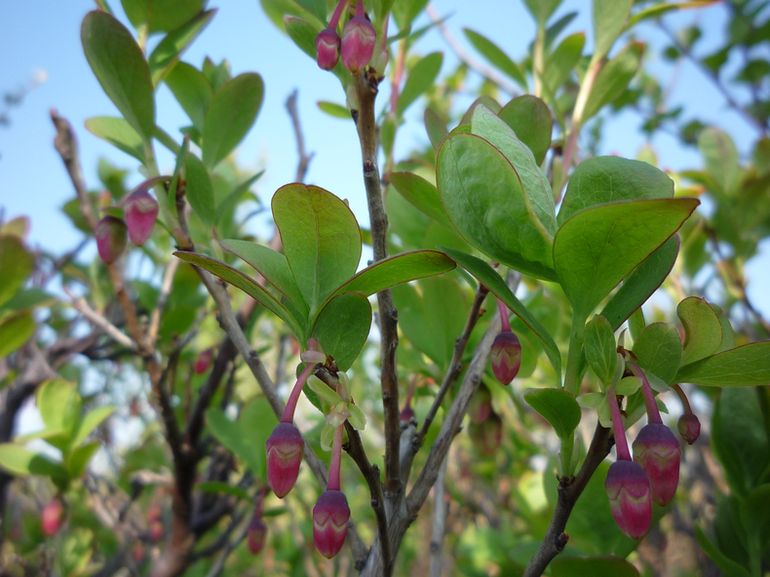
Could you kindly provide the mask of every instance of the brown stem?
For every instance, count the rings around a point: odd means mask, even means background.
[[[385,289],[377,294],[381,340],[381,382],[382,398],[385,420],[385,494],[394,503],[402,493],[399,458],[400,436],[398,380],[396,362],[396,352],[398,344],[397,325],[397,311],[393,303],[390,291]],[[359,110],[357,116],[357,126],[363,162],[363,175],[367,197],[371,228],[373,252],[375,262],[387,258],[387,233],[388,221],[384,206],[383,194],[377,162],[377,128],[374,109],[377,92],[377,81],[365,74],[360,74],[355,78],[359,101]]]
[[[559,479],[557,503],[545,537],[538,550],[532,558],[525,572],[523,577],[538,577],[543,574],[551,560],[563,550],[569,538],[564,532],[572,510],[594,472],[609,453],[612,443],[609,429],[602,427],[598,422],[585,460],[574,478],[564,477]]]
[[[291,121],[297,147],[298,162],[295,177],[295,182],[304,182],[311,161],[313,157],[312,153],[308,154],[305,147],[305,142],[301,124],[297,105],[298,95],[298,90],[295,89],[286,100],[285,105]]]

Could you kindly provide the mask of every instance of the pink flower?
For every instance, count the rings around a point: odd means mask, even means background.
[[[274,493],[281,499],[292,490],[297,478],[304,451],[304,443],[300,431],[290,422],[280,422],[266,442],[267,456],[267,475],[269,484]]]
[[[321,495],[313,509],[313,528],[314,542],[318,551],[327,558],[332,558],[340,551],[345,541],[350,517],[350,510],[344,493],[338,490],[327,490]]]
[[[649,478],[652,489],[653,498],[659,505],[664,506],[672,500],[676,492],[679,478],[680,460],[680,449],[679,442],[670,429],[661,423],[648,423],[639,433],[633,444],[634,460],[641,465]]]
[[[108,264],[115,262],[121,255],[125,249],[126,245],[126,226],[122,219],[109,215],[102,218],[97,225],[95,232],[98,253],[102,261]]]
[[[376,41],[376,31],[365,15],[362,0],[357,0],[355,16],[345,24],[341,43],[342,59],[345,66],[353,73],[357,73],[367,65],[372,57]]]
[[[643,468],[637,463],[621,459],[612,464],[608,473],[605,484],[613,517],[621,530],[633,538],[638,539],[645,535],[649,529],[652,518],[652,506],[650,482]]]
[[[63,522],[64,514],[64,508],[62,502],[57,498],[53,498],[44,506],[41,515],[41,523],[43,534],[47,537],[51,537],[57,534],[60,529]]]
[[[518,373],[521,362],[521,345],[519,339],[513,332],[504,330],[499,333],[495,339],[491,349],[490,356],[493,372],[500,383],[506,385],[511,383]]]

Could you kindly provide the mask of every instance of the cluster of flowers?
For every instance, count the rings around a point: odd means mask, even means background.
[[[627,364],[633,375],[641,380],[648,423],[640,431],[633,443],[633,459],[626,440],[618,398],[611,387],[608,392],[608,399],[618,460],[610,468],[605,483],[613,517],[621,530],[632,538],[640,539],[649,530],[652,518],[652,501],[664,507],[673,499],[678,485],[681,454],[679,441],[669,428],[663,424],[649,381],[643,370],[631,360]],[[683,438],[691,445],[700,433],[700,423],[685,400],[685,413],[680,420],[678,428]]]
[[[150,238],[155,225],[159,210],[158,202],[148,192],[151,187],[159,182],[171,180],[167,177],[157,177],[146,180],[135,189],[122,201],[123,217],[108,214],[101,219],[96,226],[95,233],[98,253],[102,261],[108,264],[115,262],[125,250],[128,237],[134,245],[141,246]]]

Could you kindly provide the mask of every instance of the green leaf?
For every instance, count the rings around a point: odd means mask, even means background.
[[[579,212],[566,221],[559,230],[554,241],[554,264],[561,284],[578,318],[586,318],[620,281],[631,273],[642,261],[676,232],[698,204],[697,199],[660,199],[618,202],[596,206]]]
[[[148,66],[140,48],[131,34],[120,22],[106,12],[92,11],[87,14],[83,21],[81,29],[81,39],[86,57],[92,70],[105,92],[131,126],[148,142],[152,139],[155,125],[155,106],[153,96],[153,87]]]
[[[45,382],[37,391],[36,404],[47,429],[62,432],[61,441],[54,444],[59,448],[70,446],[81,417],[82,402],[75,383],[70,382],[59,379],[54,379]]]
[[[552,126],[553,122],[550,110],[542,100],[532,95],[522,95],[511,100],[499,111],[498,116],[514,131],[517,138],[529,148],[533,155],[536,165],[541,165],[551,143]],[[514,166],[521,172],[520,166],[512,159]],[[480,133],[481,137],[487,137]]]
[[[524,4],[537,23],[543,27],[562,2],[562,0],[524,0]]]
[[[213,97],[213,91],[211,86],[203,73],[194,67],[184,62],[179,62],[172,69],[165,79],[165,83],[199,132],[203,132],[206,114],[210,102]]]
[[[390,176],[390,182],[397,192],[423,213],[440,223],[450,227],[451,225],[448,217],[442,206],[438,190],[435,186],[423,178],[415,174],[407,172],[393,172]]]
[[[446,125],[446,120],[437,112],[429,106],[426,106],[423,117],[427,135],[434,149],[438,149],[448,133]]]
[[[492,258],[529,275],[546,279],[554,279],[551,234],[536,215],[535,207],[525,192],[520,177],[508,159],[494,146],[478,136],[469,134],[455,134],[445,141],[438,153],[437,170],[438,189],[448,215],[456,228],[468,242]]]
[[[738,152],[732,138],[725,132],[715,127],[707,127],[700,134],[698,140],[698,146],[703,157],[708,172],[718,187],[717,193],[728,194],[735,192],[740,180],[740,168]]]
[[[334,358],[339,369],[344,371],[350,368],[362,349],[368,337],[371,323],[372,312],[368,299],[360,293],[347,293],[334,297],[319,313],[313,331],[321,346],[323,351]]]
[[[223,247],[243,260],[263,276],[273,286],[282,293],[296,310],[301,314],[301,318],[307,318],[308,312],[308,307],[295,281],[285,256],[269,248],[253,242],[231,239],[220,242]]]
[[[599,204],[624,200],[635,200],[661,198],[672,198],[674,194],[674,183],[664,172],[645,162],[610,156],[601,156],[588,159],[580,163],[572,172],[564,199],[558,215],[558,223],[562,224],[580,210]]]
[[[248,423],[247,412],[248,408],[244,409],[238,422],[231,421],[220,408],[213,407],[206,411],[206,421],[208,428],[217,440],[243,462],[257,478],[261,478],[265,472],[265,451],[264,446],[267,436],[262,439],[256,439],[247,434],[255,422]],[[272,412],[262,411],[266,423],[275,423],[276,419]],[[252,405],[260,402],[267,404],[259,400],[252,401]]]
[[[526,77],[518,65],[500,48],[492,41],[485,36],[468,28],[464,28],[463,30],[467,38],[480,54],[497,68],[506,74],[525,90],[527,90],[528,86]]]
[[[71,478],[76,479],[80,478],[85,472],[90,461],[101,446],[100,442],[94,441],[84,445],[76,446],[66,455],[65,461],[65,465],[68,474]]]
[[[22,286],[34,269],[35,259],[26,249],[21,239],[15,236],[3,235],[0,238],[0,271],[2,271],[2,282],[0,282],[0,306],[12,298]]]
[[[606,105],[612,102],[623,94],[627,90],[630,83],[633,78],[641,68],[641,61],[644,50],[644,44],[633,42],[625,47],[613,58],[603,66],[597,76],[585,106],[582,117],[584,122],[592,117]]]
[[[175,29],[187,22],[203,9],[205,0],[120,0],[130,21],[135,27],[146,26],[149,32],[167,32]]]
[[[675,235],[668,240],[643,261],[626,279],[618,290],[611,298],[603,310],[602,315],[606,317],[614,329],[619,328],[623,322],[631,316],[655,291],[663,282],[673,268],[679,249],[679,238]]]
[[[263,101],[264,85],[261,77],[254,73],[246,73],[238,76],[224,83],[214,94],[206,113],[202,137],[203,162],[207,167],[212,168],[225,158],[245,136],[255,121]]]
[[[646,326],[639,337],[634,343],[633,351],[637,358],[640,366],[658,377],[668,384],[673,384],[682,359],[682,346],[677,329],[671,325],[660,321]]]
[[[59,484],[62,480],[66,479],[66,472],[60,464],[52,461],[43,454],[34,452],[20,445],[12,443],[2,443],[0,446],[0,468],[14,475],[25,476],[31,475],[48,476],[55,480]]]
[[[30,287],[32,288],[23,288],[17,291],[13,297],[0,306],[0,311],[18,312],[35,308],[41,306],[50,304],[56,301],[56,297],[40,288]]]
[[[632,564],[623,558],[607,556],[608,557],[560,557],[554,560],[551,565],[551,577],[583,577],[587,575],[594,577],[639,577],[639,572]]]
[[[419,250],[399,254],[377,262],[362,270],[336,290],[332,295],[335,296],[350,292],[357,292],[368,296],[397,285],[419,279],[444,273],[453,270],[456,266],[454,261],[443,253],[435,250]]]
[[[667,3],[663,2],[651,5],[639,11],[632,15],[627,24],[626,29],[631,29],[639,23],[646,20],[657,18],[668,12],[689,8],[704,8],[714,4],[717,0],[694,0],[690,1],[683,1]]]
[[[216,214],[216,210],[213,185],[206,166],[193,153],[186,153],[184,163],[186,182],[186,197],[195,214],[200,218],[203,223],[210,227],[213,226]]]
[[[548,94],[554,95],[558,90],[568,79],[570,75],[580,61],[585,45],[585,34],[582,32],[577,32],[566,37],[546,59],[545,68],[543,72],[543,83]]]
[[[209,493],[230,495],[244,501],[251,501],[252,499],[251,495],[245,490],[237,486],[233,486],[226,482],[214,481],[207,481],[196,484],[196,490]]]
[[[33,315],[31,311],[22,311],[0,318],[0,359],[15,351],[23,345],[35,334],[36,328],[36,323]]]
[[[144,153],[144,145],[142,138],[126,120],[121,117],[98,116],[89,118],[85,122],[86,128],[94,135],[105,140],[127,154],[144,163],[145,158]]]
[[[101,406],[88,412],[78,424],[74,437],[72,441],[72,446],[76,447],[85,441],[89,434],[94,430],[117,409],[112,406]]]
[[[285,322],[286,322],[300,340],[304,340],[305,327],[300,319],[295,318],[289,310],[272,296],[267,290],[252,279],[239,271],[220,261],[204,255],[185,251],[177,251],[172,254],[183,260],[208,271],[216,276],[248,294],[263,306],[275,314]]]
[[[549,333],[540,323],[515,296],[502,279],[487,263],[476,257],[448,248],[443,250],[461,266],[477,279],[479,283],[487,287],[495,296],[503,301],[506,305],[537,337],[543,345],[545,351],[560,381],[561,369],[561,357],[558,347]]]
[[[606,386],[610,385],[615,374],[617,363],[617,347],[613,329],[605,317],[596,314],[586,326],[584,334],[584,349],[587,362],[602,383]]]
[[[686,365],[702,359],[718,351],[723,338],[722,325],[719,316],[706,300],[695,296],[683,299],[677,307],[677,313],[682,323],[685,333],[684,351],[681,361],[682,365]]]
[[[201,12],[184,24],[168,33],[157,45],[153,50],[148,59],[153,85],[157,86],[176,64],[184,51],[198,36],[206,27],[218,11],[214,9]]]
[[[759,386],[770,384],[770,340],[748,344],[721,352],[687,365],[680,368],[676,376],[676,382],[687,382],[704,386],[730,387]]]
[[[580,407],[572,394],[562,389],[528,389],[524,394],[524,398],[528,404],[547,420],[561,439],[570,437],[579,424],[581,417]]]
[[[623,31],[634,0],[593,0],[593,27],[595,42],[593,59],[598,59],[608,54],[614,43]]]
[[[278,189],[271,202],[275,222],[280,232],[286,257],[296,282],[310,308],[311,316],[315,315],[328,295],[354,274],[361,256],[361,233],[355,218],[347,204],[331,193],[319,187],[299,184],[288,184]]]
[[[345,119],[349,121],[351,118],[351,112],[346,106],[336,103],[328,101],[317,101],[316,104],[321,111],[335,118]]]
[[[751,577],[751,573],[744,567],[724,554],[718,547],[707,538],[701,527],[695,525],[695,536],[698,543],[701,548],[712,561],[727,575],[734,577]]]
[[[316,54],[315,38],[322,28],[322,25],[312,23],[307,19],[299,16],[289,15],[283,15],[283,21],[284,27],[289,36],[299,48],[309,56],[315,60]]]
[[[443,54],[440,52],[434,52],[420,59],[408,73],[406,81],[398,99],[397,110],[398,116],[403,115],[407,108],[419,97],[432,87],[440,71],[443,60]]]

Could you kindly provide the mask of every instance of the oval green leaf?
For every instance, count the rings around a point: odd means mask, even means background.
[[[681,301],[677,307],[677,312],[685,331],[684,350],[681,361],[682,365],[686,365],[707,357],[719,350],[723,337],[722,323],[719,316],[709,303],[702,298],[691,296]]]
[[[498,115],[515,133],[518,139],[530,149],[538,166],[542,163],[551,143],[552,128],[553,120],[548,106],[538,97],[528,94],[514,98],[499,111]]]
[[[334,298],[320,311],[312,333],[318,340],[324,353],[333,357],[339,369],[344,371],[350,367],[358,356],[368,337],[371,323],[372,311],[368,299],[360,293],[345,293]]]
[[[2,282],[0,282],[0,306],[12,298],[22,286],[32,272],[35,264],[33,256],[27,250],[19,236],[3,235],[0,238],[0,271],[2,271]]]
[[[86,128],[94,135],[110,143],[120,150],[144,163],[144,146],[142,138],[130,124],[124,119],[120,117],[99,116],[90,118],[85,121]]]
[[[658,377],[668,384],[673,384],[682,359],[682,346],[677,329],[668,323],[657,322],[646,326],[643,330],[638,339],[634,342],[633,351],[637,358],[640,366]]]
[[[570,437],[579,424],[581,417],[581,410],[573,395],[562,389],[530,389],[523,395],[526,402],[549,422],[559,437],[563,439]]]
[[[745,345],[721,352],[680,368],[676,376],[676,382],[686,382],[706,386],[730,387],[741,386],[760,386],[770,384],[770,341],[763,341]]]

